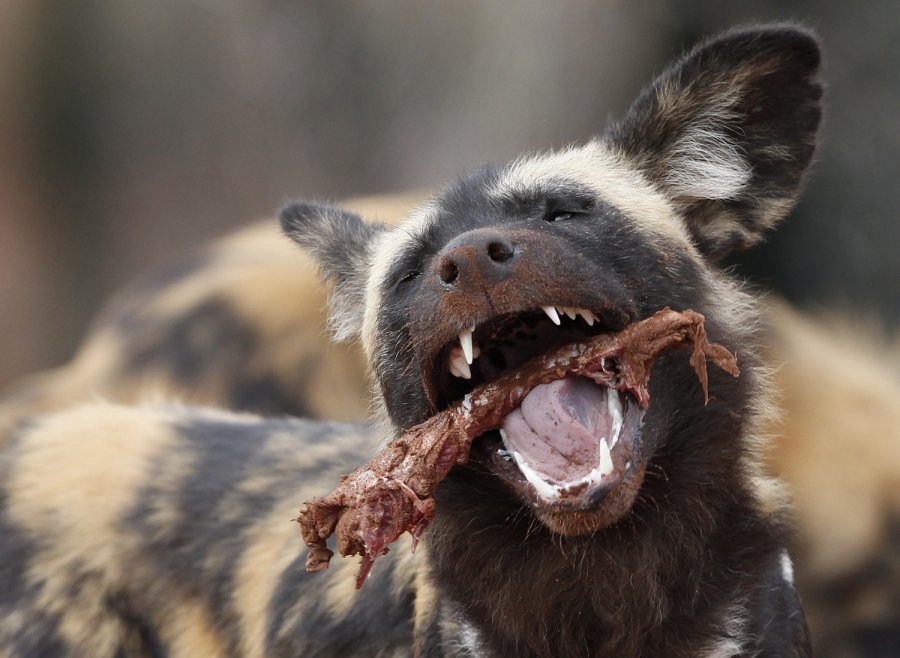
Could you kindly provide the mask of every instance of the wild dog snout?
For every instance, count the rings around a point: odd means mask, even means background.
[[[455,238],[442,249],[437,259],[437,275],[444,289],[465,292],[483,291],[487,287],[501,282],[511,277],[520,256],[520,250],[505,234],[493,229],[477,229],[465,233]]]

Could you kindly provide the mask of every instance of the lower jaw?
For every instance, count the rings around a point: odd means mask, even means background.
[[[644,478],[645,465],[639,454],[638,446],[633,446],[630,467],[607,485],[553,502],[548,502],[540,498],[515,465],[498,457],[497,449],[503,447],[499,437],[489,434],[474,441],[470,459],[499,479],[548,529],[557,534],[571,536],[590,534],[611,526],[622,520],[628,513],[636,500]]]
[[[594,503],[592,508],[581,509],[567,504],[557,504],[538,506],[534,508],[534,512],[540,521],[553,532],[562,535],[573,536],[589,534],[608,528],[623,520],[629,513],[637,498],[644,476],[644,466],[638,463],[627,476],[603,491],[601,499]]]

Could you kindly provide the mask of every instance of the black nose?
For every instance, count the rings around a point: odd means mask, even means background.
[[[441,250],[438,260],[438,276],[444,284],[456,287],[493,283],[509,278],[519,255],[517,248],[505,235],[495,229],[476,229],[456,237]]]

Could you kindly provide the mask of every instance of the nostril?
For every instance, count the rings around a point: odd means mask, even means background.
[[[443,258],[440,264],[439,271],[439,276],[444,283],[451,284],[458,278],[459,272],[457,264],[451,258]]]
[[[440,251],[433,265],[433,274],[447,292],[472,288],[482,290],[484,286],[502,281],[513,274],[516,263],[521,253],[518,247],[509,239],[498,231],[482,228],[463,233],[452,240]]]
[[[490,259],[497,263],[502,263],[511,259],[514,254],[514,248],[508,242],[496,240],[489,243],[487,247],[487,252]]]

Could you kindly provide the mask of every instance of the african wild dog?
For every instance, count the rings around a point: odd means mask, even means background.
[[[604,137],[581,146],[483,169],[447,188],[394,231],[337,209],[297,203],[282,211],[285,231],[311,252],[332,284],[332,321],[339,338],[360,337],[376,384],[381,422],[375,429],[288,419],[274,420],[187,407],[91,405],[28,422],[7,438],[0,466],[0,646],[7,655],[202,655],[771,656],[810,655],[803,617],[791,581],[782,504],[758,469],[754,431],[767,412],[767,381],[756,350],[754,301],[714,265],[717,258],[756,242],[793,206],[812,155],[820,116],[819,51],[814,37],[792,26],[737,30],[699,46],[661,76]],[[380,438],[420,422],[477,384],[547,348],[625,326],[666,306],[703,312],[710,336],[739,354],[743,373],[737,381],[712,370],[708,406],[683,353],[660,358],[651,379],[651,402],[639,431],[620,438],[647,473],[592,485],[574,511],[536,494],[518,496],[527,486],[494,432],[479,439],[472,461],[451,473],[438,490],[438,514],[415,557],[399,545],[378,563],[363,591],[353,594],[354,561],[338,561],[326,574],[306,575],[297,530],[288,520],[300,501],[330,489],[339,474],[362,462]],[[609,419],[612,394],[565,382],[572,405]],[[604,505],[628,487],[634,503],[611,518]],[[529,430],[554,451],[555,433],[534,422]],[[473,360],[461,356],[459,338],[473,341]],[[541,472],[541,453],[525,455],[531,471]],[[602,439],[580,432],[582,447],[589,449]]]
[[[117,295],[101,314],[83,346],[70,365],[22,381],[0,403],[0,427],[37,412],[43,413],[100,397],[130,404],[152,392],[154,398],[188,399],[195,403],[270,414],[300,409],[319,418],[363,419],[366,406],[361,356],[328,343],[320,313],[326,297],[310,285],[316,274],[269,220],[221,240]],[[797,530],[796,579],[818,658],[895,657],[900,635],[900,568],[897,535],[900,500],[895,484],[900,480],[900,384],[893,375],[891,355],[900,356],[889,342],[868,331],[861,342],[859,320],[802,314],[771,299],[760,307],[766,327],[763,337],[766,363],[778,364],[774,385],[779,411],[764,428],[767,462],[792,490]],[[417,195],[382,195],[343,202],[365,214],[396,222],[404,208],[412,208]],[[245,304],[246,293],[261,284],[282,293],[257,300],[264,308]],[[199,328],[215,337],[211,343],[179,340],[179,336],[191,336]],[[854,365],[842,371],[840,388],[833,385],[833,369],[836,362]],[[195,292],[178,305],[165,302],[185,289]],[[261,396],[258,381],[288,395]],[[340,389],[322,383],[329,372],[340,375]],[[148,358],[153,361],[152,376],[144,372]],[[138,325],[153,328],[152,332],[134,332]],[[255,365],[245,370],[239,366],[246,361]],[[188,347],[171,353],[172,346]]]
[[[322,310],[326,301],[312,263],[278,232],[271,219],[238,231],[180,259],[119,292],[100,313],[74,359],[62,367],[18,381],[0,400],[0,427],[11,425],[20,418],[99,398],[130,404],[155,399],[171,399],[269,415],[281,414],[352,421],[364,419],[368,405],[362,358],[355,346],[328,343]],[[411,193],[349,199],[343,204],[396,224],[424,195]]]

